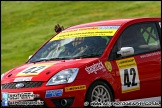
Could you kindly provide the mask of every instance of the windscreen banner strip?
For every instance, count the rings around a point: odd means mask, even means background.
[[[96,27],[92,27],[80,28],[67,30],[63,31],[50,40],[51,41],[64,39],[69,38],[75,38],[84,37],[99,36],[113,36],[116,32],[119,27],[120,26],[100,26]]]

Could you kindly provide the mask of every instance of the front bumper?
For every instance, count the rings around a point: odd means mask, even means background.
[[[32,92],[39,95],[39,97],[37,97],[33,100],[39,100],[44,101],[44,106],[49,107],[69,107],[67,106],[76,107],[83,107],[84,105],[85,98],[86,92],[88,88],[89,84],[89,82],[85,80],[75,80],[75,81],[69,84],[64,84],[52,86],[46,86],[46,82],[44,82],[42,86],[37,88],[29,88],[13,89],[2,89],[1,92],[14,93],[31,92]],[[62,95],[54,96],[47,97],[46,94],[47,91],[54,90],[61,90],[59,89],[63,90]],[[84,88],[82,87],[80,86],[84,86]],[[68,91],[67,89],[68,86]],[[2,97],[2,94],[1,95]]]

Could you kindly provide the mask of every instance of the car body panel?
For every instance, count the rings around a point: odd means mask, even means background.
[[[7,74],[5,74],[4,78],[6,81],[4,80],[1,82],[2,84],[5,83],[14,81],[15,77],[28,77],[32,76],[33,77],[31,81],[40,81],[40,77],[41,79],[41,81],[46,81],[57,72],[61,70],[62,70],[62,68],[66,69],[67,68],[71,68],[75,66],[74,65],[76,66],[75,67],[80,67],[84,65],[86,65],[87,62],[90,62],[95,60],[98,58],[88,58],[86,59],[76,59],[70,60],[54,61],[43,62],[33,63],[25,64],[11,71]],[[50,66],[48,67],[44,70],[43,70],[37,75],[23,74],[25,75],[15,76],[17,75],[21,72],[28,68],[35,66],[40,66],[38,65],[43,66],[47,66],[45,65],[49,66],[48,65]],[[47,75],[46,72],[47,72],[50,71],[50,74]],[[12,74],[11,73],[13,74],[9,77],[9,79],[8,78],[8,75]],[[7,81],[7,79],[9,80],[10,81]],[[77,64],[78,65],[76,65],[74,64]],[[2,82],[4,81],[6,82]],[[43,76],[45,77],[42,77]]]

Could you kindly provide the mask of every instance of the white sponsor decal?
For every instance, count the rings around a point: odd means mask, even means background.
[[[18,82],[25,81],[31,81],[32,77],[21,77],[19,78],[15,78],[14,82]]]
[[[121,26],[100,26],[97,28],[102,29],[117,29]]]
[[[152,53],[148,54],[142,55],[139,57],[144,58],[154,56],[159,55],[162,53],[159,51],[157,52]]]
[[[106,70],[102,62],[100,61],[97,63],[92,63],[94,64],[88,67],[86,66],[85,70],[86,70],[88,74],[95,73],[96,75],[98,70],[102,70],[102,68],[104,72]]]

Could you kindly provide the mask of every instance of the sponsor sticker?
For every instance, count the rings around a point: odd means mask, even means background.
[[[63,89],[59,89],[57,90],[50,90],[46,91],[45,99],[46,98],[57,97],[62,96],[63,92]]]
[[[113,36],[116,32],[119,27],[120,26],[99,26],[95,27],[90,27],[80,28],[68,30],[64,30],[64,31],[57,35],[53,38],[49,41],[58,40],[69,38],[76,38],[83,37],[98,36]]]
[[[32,76],[37,75],[47,68],[51,66],[52,65],[54,64],[52,63],[48,63],[46,64],[36,64],[27,68],[24,70],[18,73],[16,76]]]
[[[100,26],[97,28],[102,29],[117,29],[121,26]]]
[[[98,63],[92,63],[94,64],[90,66],[86,66],[86,68],[85,69],[88,74],[94,73],[97,74],[97,71],[101,70],[106,71],[105,69],[106,69],[101,61],[96,62]]]
[[[18,82],[27,81],[31,81],[32,77],[20,77],[18,78],[14,78],[16,79],[12,82]]]
[[[75,86],[65,87],[65,92],[74,91],[81,90],[85,90],[86,89],[86,85],[78,85],[80,86]]]
[[[110,62],[106,61],[105,64],[105,65],[109,72],[113,71],[112,70],[112,66]]]
[[[148,54],[144,54],[139,57],[141,58],[145,58],[149,57],[156,56],[161,54],[161,51],[157,51],[157,52],[150,53]]]
[[[130,57],[132,58],[121,59],[123,60],[117,60],[116,62],[119,69],[120,77],[121,81],[121,85],[122,93],[130,92],[132,91],[139,90],[140,88],[140,83],[138,71],[136,62],[134,58],[135,57]]]

